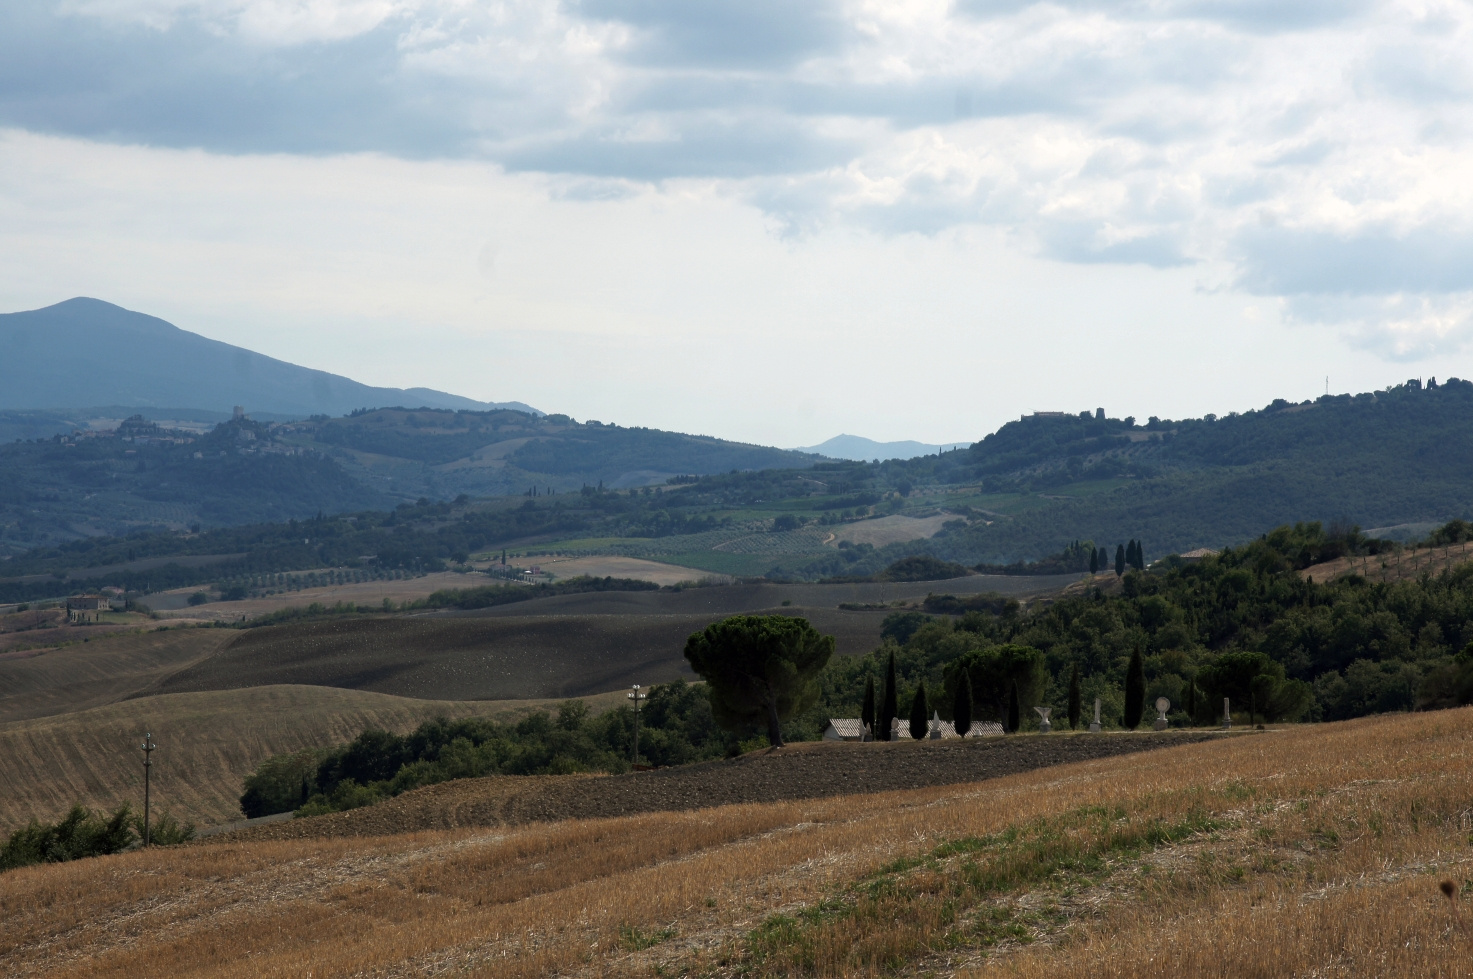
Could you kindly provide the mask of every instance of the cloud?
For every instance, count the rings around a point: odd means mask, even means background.
[[[796,5],[788,0],[682,0],[676,4],[663,0],[583,0],[575,9],[589,18],[619,22],[635,29],[631,43],[620,52],[621,60],[643,65],[678,66],[704,70],[734,68],[780,69],[791,66],[816,55],[835,52],[849,28],[834,0],[814,0]]]
[[[1473,10],[1450,0],[1054,0],[1050,2],[903,0],[684,0],[64,0],[0,5],[0,125],[98,140],[239,154],[372,152],[408,159],[459,159],[552,176],[548,193],[596,201],[689,179],[714,181],[719,194],[760,207],[786,237],[851,226],[893,236],[987,225],[1037,254],[1068,263],[1214,268],[1247,292],[1285,298],[1318,323],[1343,314],[1345,330],[1367,343],[1382,328],[1390,352],[1461,342],[1458,298],[1469,290],[1473,193],[1462,175],[1473,170]],[[1353,308],[1321,299],[1360,296]]]

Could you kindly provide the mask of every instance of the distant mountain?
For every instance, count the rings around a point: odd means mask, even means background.
[[[305,417],[314,414],[343,415],[357,409],[399,406],[483,411],[503,408],[541,414],[521,402],[487,403],[424,388],[405,389],[372,387],[341,376],[298,366],[186,331],[163,320],[94,299],[76,298],[41,309],[0,315],[0,409],[74,410],[109,404],[139,408],[190,408],[229,413],[236,404],[260,415]]]
[[[842,434],[814,446],[798,448],[793,451],[818,454],[831,458],[858,461],[868,461],[913,458],[924,455],[934,455],[943,450],[948,451],[969,446],[968,442],[938,445],[909,440],[888,442],[878,442],[864,437]]]

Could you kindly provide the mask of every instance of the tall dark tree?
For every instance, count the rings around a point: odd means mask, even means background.
[[[1195,683],[1195,679],[1189,679],[1185,693],[1185,699],[1184,708],[1188,716],[1188,723],[1195,726],[1195,722],[1197,708],[1197,693]]]
[[[877,739],[890,742],[893,723],[898,715],[898,698],[895,657],[893,651],[889,658],[883,691],[878,726]]]
[[[1007,729],[1009,733],[1016,733],[1020,728],[1021,721],[1020,714],[1020,697],[1017,683],[1015,679],[1010,685],[1008,702]]]
[[[1127,542],[1126,549],[1126,563],[1128,568],[1136,568],[1136,542],[1133,538]]]
[[[914,740],[921,740],[927,737],[929,725],[929,712],[924,682],[922,680],[913,698],[909,718],[909,733]]]
[[[1100,568],[1099,557],[1099,552],[1092,547],[1089,565],[1090,574],[1097,574]]]
[[[1102,571],[1108,570],[1110,563],[1108,548],[1103,546],[1098,550],[1099,558],[1099,566]]]
[[[1135,542],[1135,566],[1137,570],[1143,571],[1145,567],[1143,548],[1143,543],[1138,538]]]
[[[715,719],[726,728],[736,730],[759,728],[765,723],[770,743],[775,747],[782,746],[781,722],[814,704],[821,692],[820,675],[834,652],[835,638],[819,634],[806,619],[775,615],[759,616],[737,615],[715,623],[688,638],[684,654],[694,670],[705,679]]]
[[[1145,697],[1145,682],[1141,652],[1138,646],[1132,653],[1127,670],[1123,724],[1128,729],[1134,729],[1140,725],[1143,716]]]
[[[861,713],[861,721],[872,737],[874,737],[876,704],[874,680],[872,675],[867,675],[864,696]]]
[[[1078,664],[1074,663],[1072,667],[1068,691],[1067,714],[1071,730],[1077,729],[1081,718],[1081,690]]]
[[[1123,545],[1118,544],[1115,557],[1115,572],[1119,577],[1124,574],[1126,563],[1125,549]]]
[[[957,676],[956,689],[953,706],[953,724],[958,735],[964,738],[972,726],[973,710],[973,696],[969,673],[963,669]]]

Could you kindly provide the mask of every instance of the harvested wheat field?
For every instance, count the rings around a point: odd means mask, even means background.
[[[0,970],[20,976],[547,976],[657,975],[848,976],[932,974],[990,976],[1464,976],[1473,944],[1463,898],[1472,876],[1473,709],[1435,714],[1402,715],[1186,744],[1145,754],[1086,761],[966,785],[489,829],[442,830],[384,836],[251,841],[226,837],[195,845],[9,872],[0,891]]]
[[[269,756],[349,741],[369,726],[401,733],[435,717],[487,716],[512,721],[535,710],[556,710],[556,702],[543,700],[455,702],[410,699],[378,693],[321,687],[288,685],[143,697],[84,711],[0,724],[0,831],[12,830],[34,818],[55,820],[77,801],[94,808],[111,808],[126,800],[142,807],[142,760],[136,746],[149,731],[161,749],[153,755],[152,802],[177,817],[205,827],[242,818],[238,805],[244,777]],[[595,711],[623,701],[623,691],[588,698]]]

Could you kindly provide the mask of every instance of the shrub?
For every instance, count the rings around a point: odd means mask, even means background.
[[[33,819],[28,825],[12,833],[0,851],[0,871],[39,863],[58,862],[121,852],[137,839],[134,828],[136,818],[129,803],[125,803],[105,817],[77,803],[58,823],[48,824]]]

